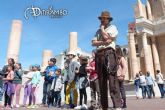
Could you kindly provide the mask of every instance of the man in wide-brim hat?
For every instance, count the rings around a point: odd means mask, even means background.
[[[112,25],[111,22],[113,19],[108,11],[103,11],[99,17],[98,18],[100,21],[100,27],[96,33],[94,38],[92,41],[92,45],[95,46],[96,46],[97,50],[95,58],[96,60],[96,70],[98,75],[100,90],[101,98],[101,102],[102,110],[108,110],[108,95],[107,80],[109,81],[109,85],[108,85],[110,89],[110,93],[114,108],[116,109],[114,110],[121,110],[121,104],[120,100],[121,100],[120,96],[119,83],[117,77],[117,61],[115,51],[115,40],[117,36],[118,32],[118,31],[115,25]]]
[[[109,19],[109,21],[112,21],[113,19],[108,11],[104,11],[100,14],[102,15],[98,17],[99,20],[104,19]]]

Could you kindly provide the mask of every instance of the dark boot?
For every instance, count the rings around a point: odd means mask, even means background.
[[[123,104],[122,108],[127,108],[126,102],[126,98],[123,98]]]

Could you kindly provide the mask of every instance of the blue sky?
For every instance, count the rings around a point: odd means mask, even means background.
[[[22,35],[19,61],[20,61],[25,69],[31,64],[36,64],[34,63],[42,64],[42,53],[44,49],[48,49],[53,51],[54,55],[56,55],[60,53],[64,50],[68,48],[69,32],[75,31],[78,32],[78,46],[83,50],[90,52],[93,48],[91,45],[91,41],[96,31],[99,27],[99,23],[98,17],[103,10],[110,10],[111,14],[114,19],[112,23],[118,27],[119,33],[117,40],[117,44],[123,45],[127,44],[127,37],[128,23],[134,21],[134,12],[133,7],[136,3],[136,0],[1,0],[0,3],[0,69],[5,64],[7,51],[8,42],[10,34],[12,20],[17,19],[22,20],[23,24],[23,28]],[[27,21],[24,17],[24,12],[27,7],[31,7],[32,5],[44,9],[48,9],[49,6],[53,6],[54,9],[68,9],[68,15],[61,18],[56,18],[52,19],[47,16],[40,16],[36,18],[31,17]]]

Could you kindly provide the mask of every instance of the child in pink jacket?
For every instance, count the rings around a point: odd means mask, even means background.
[[[127,68],[127,64],[125,58],[124,58],[122,50],[120,46],[118,45],[116,45],[116,52],[118,61],[118,65],[117,76],[119,81],[119,85],[122,101],[122,108],[127,108],[126,103],[126,96],[124,84],[124,80]]]

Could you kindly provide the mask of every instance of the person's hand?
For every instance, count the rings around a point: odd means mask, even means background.
[[[77,70],[75,70],[75,73],[78,74],[80,72]]]
[[[88,66],[84,69],[88,72],[90,72],[94,69],[92,67]]]
[[[100,26],[101,31],[104,31],[105,26],[103,25]]]
[[[49,72],[49,76],[51,76],[55,73],[52,71],[51,71]]]
[[[68,81],[67,86],[70,86],[70,83]]]
[[[50,72],[48,75],[49,76],[51,76]]]
[[[118,75],[118,80],[121,81],[123,81],[125,77],[126,76],[121,75],[119,77]]]
[[[109,45],[112,41],[111,39],[107,39],[104,43],[105,46]]]
[[[94,69],[90,66],[87,66],[86,69],[89,70]]]

